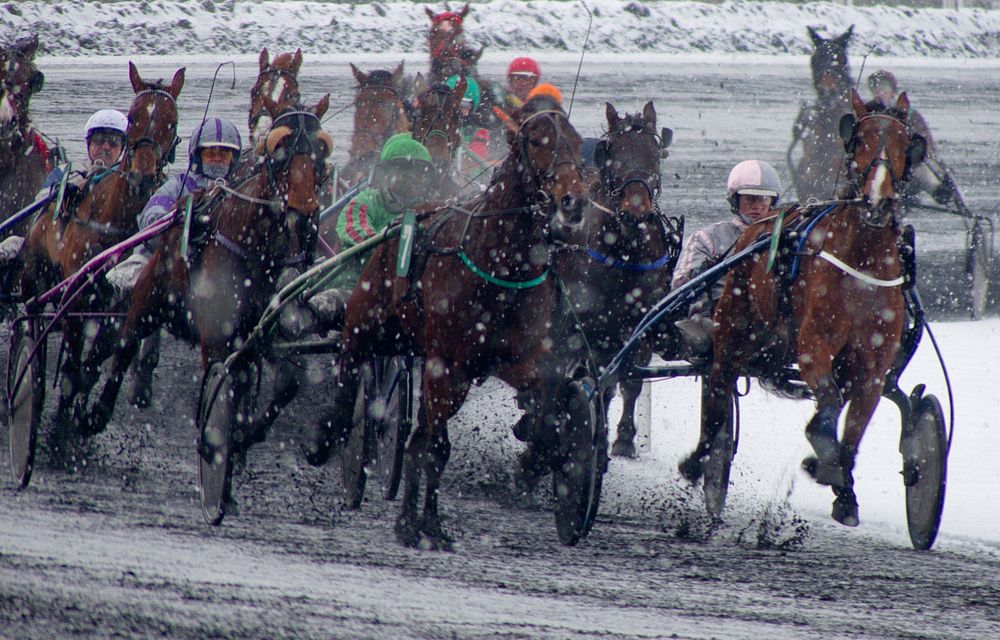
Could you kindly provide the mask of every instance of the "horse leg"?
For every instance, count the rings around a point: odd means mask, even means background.
[[[612,455],[621,457],[636,458],[636,451],[634,441],[636,430],[634,419],[636,404],[641,392],[643,384],[641,380],[631,380],[620,383],[623,407],[621,418],[617,426],[617,435],[612,447]]]
[[[327,462],[335,445],[345,443],[353,426],[353,409],[359,384],[361,383],[360,368],[365,362],[365,356],[346,351],[342,356],[338,365],[337,383],[335,387],[331,412],[324,416],[307,439],[304,452],[307,462],[313,466],[321,466]]]
[[[134,376],[134,381],[131,392],[130,403],[140,409],[150,407],[152,397],[153,373],[159,361],[161,341],[161,331],[155,331],[142,341],[138,359],[134,361],[131,369]]]
[[[426,364],[422,381],[423,391],[417,426],[407,446],[404,461],[404,489],[401,512],[396,522],[395,529],[397,540],[407,546],[427,545],[432,549],[450,549],[451,540],[441,527],[438,498],[440,479],[449,458],[451,447],[447,432],[447,421],[461,406],[468,392],[469,384],[459,372],[453,369],[450,376],[433,375],[426,371]],[[417,505],[420,490],[421,470],[425,476],[425,489],[423,516],[418,520]]]
[[[798,340],[798,364],[803,380],[813,392],[817,405],[817,411],[807,425],[805,431],[806,437],[815,452],[815,457],[810,457],[803,461],[803,467],[818,483],[842,488],[847,482],[841,462],[841,446],[838,436],[838,420],[845,402],[833,371],[835,357],[846,339],[838,339],[838,329],[825,322],[811,322],[808,316],[800,328]]]
[[[678,464],[678,470],[685,479],[692,483],[697,482],[703,474],[704,465],[712,451],[712,445],[721,429],[729,422],[732,405],[732,395],[735,388],[737,378],[736,371],[726,362],[721,364],[717,362],[713,366],[708,378],[706,387],[703,391],[702,404],[701,429],[698,443],[695,449]]]
[[[61,424],[77,427],[73,422],[73,407],[77,395],[83,387],[81,376],[84,343],[83,322],[76,318],[69,318],[64,322],[63,341],[63,361],[61,365],[60,396],[57,408],[57,419]]]
[[[283,359],[275,364],[275,376],[273,396],[266,409],[258,419],[248,415],[244,430],[244,436],[243,447],[248,447],[265,441],[267,434],[284,407],[288,405],[296,396],[299,390],[301,382],[299,376],[300,368],[296,362],[291,362]]]

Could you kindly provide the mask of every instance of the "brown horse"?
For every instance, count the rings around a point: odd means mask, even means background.
[[[409,131],[410,126],[402,96],[403,82],[403,66],[401,62],[394,71],[376,70],[366,74],[351,63],[351,69],[358,84],[355,100],[354,128],[352,136],[348,162],[341,173],[342,178],[352,185],[364,180],[377,161],[382,147],[386,140],[394,134]]]
[[[619,351],[649,307],[668,292],[673,270],[679,255],[682,225],[678,219],[668,219],[660,210],[658,202],[661,182],[660,165],[665,142],[657,128],[654,104],[648,101],[641,113],[621,116],[610,102],[606,104],[607,132],[597,145],[595,163],[600,171],[600,179],[591,189],[592,206],[587,208],[584,227],[577,238],[565,238],[571,250],[560,252],[556,260],[556,269],[564,283],[577,320],[583,330],[589,355],[598,364],[605,364]],[[612,454],[634,458],[634,409],[641,387],[641,381],[622,382],[623,410]],[[643,362],[650,361],[653,336],[638,357]]]
[[[248,128],[251,139],[251,148],[259,155],[263,155],[265,140],[270,130],[272,122],[264,103],[265,95],[277,106],[300,104],[301,100],[297,75],[302,63],[301,48],[294,53],[279,53],[270,61],[267,48],[262,48],[259,57],[259,74],[250,94],[250,105],[248,119]]]
[[[444,12],[436,13],[426,6],[425,11],[432,22],[428,34],[428,43],[431,61],[430,76],[432,82],[439,82],[451,75],[444,67],[452,60],[458,57],[458,53],[464,44],[463,22],[469,11],[469,4],[467,3],[456,13],[447,8]]]
[[[416,353],[423,356],[422,401],[417,426],[406,449],[404,497],[396,528],[397,538],[406,545],[426,544],[433,548],[449,545],[438,515],[438,493],[441,476],[451,452],[446,423],[462,407],[473,381],[495,374],[521,393],[537,398],[530,438],[540,446],[549,446],[564,419],[555,405],[568,365],[553,337],[558,317],[558,290],[553,278],[547,278],[548,248],[547,228],[552,224],[582,225],[582,203],[586,194],[580,172],[580,138],[558,103],[538,96],[513,115],[509,157],[498,170],[486,194],[466,207],[439,209],[424,217],[425,234],[410,277],[395,277],[399,239],[391,239],[376,248],[348,302],[342,340],[343,353],[332,418],[322,424],[307,458],[312,465],[324,463],[334,443],[350,433],[353,400],[361,367],[374,354]],[[417,506],[422,474],[425,478],[423,517],[418,517]]]
[[[810,27],[809,33],[815,47],[810,61],[814,86],[818,95],[815,103],[803,105],[793,127],[792,140],[786,154],[797,196],[801,202],[811,198],[825,200],[835,197],[838,187],[845,187],[846,178],[838,128],[841,117],[851,111],[850,94],[852,84],[846,49],[853,34],[853,26],[836,38],[825,39]],[[794,150],[801,142],[802,148],[799,160],[793,160]]]
[[[184,69],[177,70],[170,84],[144,82],[135,66],[129,62],[129,75],[135,95],[129,111],[125,154],[117,169],[86,190],[78,204],[53,214],[48,212],[39,217],[28,234],[23,252],[24,267],[20,284],[26,298],[39,294],[72,274],[100,251],[128,237],[137,230],[137,214],[164,179],[164,169],[179,139],[177,135],[178,114],[176,100],[184,84]],[[63,391],[59,405],[59,418],[66,418],[77,393],[91,385],[96,378],[98,362],[89,358],[85,366],[81,362],[85,337],[84,320],[78,317],[67,317],[63,324],[66,358],[63,364]],[[97,310],[105,306],[98,294],[81,300],[73,311]]]
[[[860,441],[882,394],[887,375],[899,349],[904,322],[903,269],[898,244],[900,237],[900,207],[898,198],[913,165],[920,161],[925,149],[924,141],[908,129],[909,102],[904,92],[892,111],[875,112],[852,90],[853,114],[844,117],[841,128],[847,149],[849,201],[822,208],[794,208],[785,219],[793,226],[801,218],[806,226],[799,226],[801,241],[793,251],[798,266],[785,265],[786,275],[771,274],[760,255],[735,267],[728,275],[723,296],[715,311],[714,360],[709,377],[699,446],[680,466],[683,475],[695,482],[719,430],[727,422],[737,375],[768,375],[793,362],[817,400],[817,411],[805,431],[817,455],[803,465],[822,484],[831,485],[834,491],[833,518],[850,527],[858,524],[858,509],[853,487],[853,465]],[[773,228],[774,221],[753,224],[734,246],[737,252]],[[840,412],[849,401],[842,443],[838,439],[837,428]],[[784,277],[798,269],[795,281]]]
[[[265,140],[265,162],[252,176],[231,188],[221,188],[204,196],[193,212],[191,239],[193,255],[187,259],[182,256],[183,224],[168,230],[138,277],[103,391],[84,423],[89,434],[102,430],[110,419],[126,369],[136,353],[139,341],[165,324],[179,338],[200,343],[202,371],[213,362],[223,360],[249,335],[271,298],[281,271],[289,265],[310,265],[315,236],[314,218],[319,208],[317,192],[325,176],[325,162],[333,143],[319,124],[329,105],[328,94],[314,107],[282,111],[265,95],[263,102],[274,125]],[[284,393],[265,414],[270,422],[297,391],[292,387],[276,394]]]
[[[462,77],[453,89],[444,83],[429,84],[419,72],[414,81],[417,105],[412,114],[412,132],[414,139],[422,143],[430,153],[436,174],[436,183],[433,200],[443,200],[456,194],[461,185],[457,183],[455,174],[457,154],[462,145],[460,104],[466,89],[466,81]]]
[[[49,151],[39,134],[31,125],[29,113],[30,98],[41,89],[45,78],[35,65],[34,58],[38,45],[37,36],[18,40],[15,44],[0,49],[0,220],[31,203],[50,169]],[[30,224],[30,217],[12,230],[15,234],[24,236]]]

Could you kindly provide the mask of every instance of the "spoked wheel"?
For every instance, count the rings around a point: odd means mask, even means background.
[[[33,321],[18,323],[12,337],[13,348],[10,355],[7,374],[8,434],[12,478],[19,488],[25,488],[29,484],[33,468],[37,435],[44,403],[46,344],[42,344],[32,358],[35,345],[36,327]]]
[[[211,525],[219,525],[225,516],[226,506],[230,499],[233,455],[232,429],[235,423],[237,410],[236,385],[234,378],[222,362],[214,362],[203,379],[198,409],[198,428],[199,432],[198,453],[200,492],[203,512],[206,521]]]
[[[982,227],[982,223],[977,220],[972,229],[968,256],[967,271],[970,285],[971,303],[971,317],[977,320],[985,317],[989,299],[989,273],[990,267],[989,246]]]
[[[703,487],[706,509],[711,518],[720,518],[725,506],[729,485],[732,462],[735,452],[734,411],[734,400],[729,403],[725,424],[718,432],[715,439],[712,443],[711,452],[703,467]],[[708,391],[706,378],[702,385],[702,420],[705,416],[705,403]]]
[[[559,430],[559,463],[553,467],[553,492],[555,500],[555,518],[558,535],[561,543],[568,546],[574,545],[591,530],[598,510],[604,473],[607,467],[607,436],[602,411],[597,411],[587,392],[595,386],[590,379],[573,381],[564,388],[561,399],[567,418]]]
[[[367,467],[373,456],[375,433],[375,422],[370,414],[368,398],[375,398],[376,380],[372,366],[363,366],[360,376],[353,413],[353,425],[347,440],[342,450],[342,478],[344,495],[348,508],[353,509],[359,508],[363,500],[367,477]]]
[[[397,356],[388,360],[385,367],[380,367],[378,382],[380,405],[384,402],[384,408],[376,422],[376,435],[375,466],[383,498],[392,501],[397,495],[401,477],[406,444],[413,423],[415,400],[415,385],[410,360],[402,356]]]
[[[913,546],[920,550],[931,549],[939,529],[944,504],[947,470],[947,450],[948,446],[944,415],[939,401],[934,395],[927,395],[919,400],[913,413],[914,421],[908,434],[904,434],[902,448],[904,461],[903,474],[906,491],[906,509],[909,533]]]

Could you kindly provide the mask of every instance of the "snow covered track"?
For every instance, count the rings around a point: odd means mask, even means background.
[[[426,17],[422,5],[405,2],[366,3],[205,1],[156,0],[137,2],[9,2],[0,9],[0,42],[27,33],[38,33],[44,55],[73,56],[85,55],[194,54],[207,52],[254,53],[264,46],[277,50],[301,48],[309,55],[341,52],[426,51]],[[850,54],[874,53],[882,56],[995,57],[1000,53],[1000,11],[923,9],[900,7],[847,7],[830,3],[733,2],[721,4],[690,2],[641,2],[633,0],[589,0],[595,15],[589,50],[596,52],[620,52],[806,54],[811,48],[805,26],[821,26],[838,34],[854,23],[856,35]],[[585,12],[576,2],[554,1],[491,0],[475,4],[465,23],[469,40],[496,50],[579,50],[588,24]]]

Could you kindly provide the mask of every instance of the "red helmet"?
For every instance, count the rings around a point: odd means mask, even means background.
[[[516,57],[510,64],[507,71],[507,77],[514,75],[530,76],[535,78],[539,78],[541,74],[539,65],[534,59],[527,57]]]

